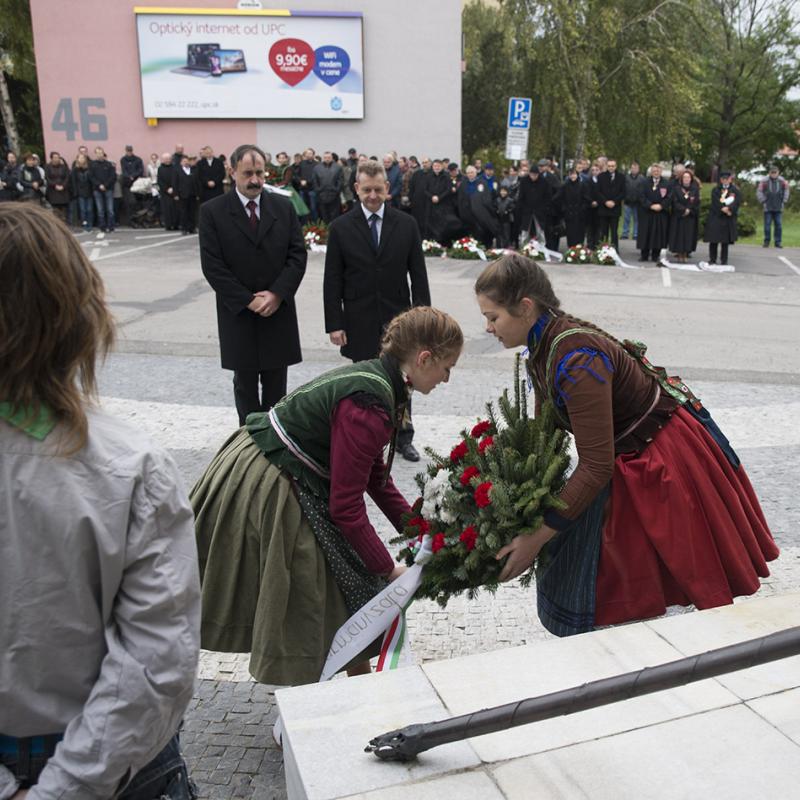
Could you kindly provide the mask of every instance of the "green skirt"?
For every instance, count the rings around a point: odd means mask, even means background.
[[[349,617],[347,606],[285,473],[270,463],[243,427],[224,444],[191,492],[190,499],[195,513],[202,588],[202,648],[224,652],[251,652],[249,672],[258,682],[282,685],[297,685],[318,681],[335,632]],[[372,656],[380,643],[376,642],[357,661]]]

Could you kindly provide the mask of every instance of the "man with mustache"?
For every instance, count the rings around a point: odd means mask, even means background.
[[[202,271],[217,295],[217,311],[222,367],[233,371],[234,397],[241,426],[249,413],[268,410],[286,393],[287,367],[302,361],[294,296],[304,276],[307,256],[299,221],[290,199],[265,190],[266,159],[262,150],[254,145],[241,145],[230,155],[230,166],[235,189],[201,205],[199,231]]]

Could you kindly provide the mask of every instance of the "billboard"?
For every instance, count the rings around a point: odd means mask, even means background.
[[[153,118],[259,119],[363,119],[364,97],[362,18],[361,12],[309,12],[282,10],[221,10],[135,7],[144,117]]]

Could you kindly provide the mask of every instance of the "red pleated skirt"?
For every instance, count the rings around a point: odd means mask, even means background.
[[[699,610],[732,603],[734,596],[754,594],[760,586],[760,579],[769,576],[767,563],[780,555],[743,466],[735,469],[701,423],[681,407],[641,454],[623,454],[616,458],[597,575],[595,624],[600,626],[663,615],[667,606],[694,604]]]

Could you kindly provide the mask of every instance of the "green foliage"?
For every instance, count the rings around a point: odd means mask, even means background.
[[[4,22],[0,28],[0,67],[5,73],[12,105],[21,142],[21,150],[32,149],[42,154],[44,141],[42,131],[30,9],[28,0],[0,0],[0,18]],[[1,120],[0,127],[4,142],[7,134]]]
[[[480,587],[495,591],[503,564],[495,559],[496,552],[520,533],[534,533],[543,523],[543,515],[549,508],[564,508],[557,495],[563,487],[569,458],[567,454],[567,434],[556,426],[555,412],[551,404],[545,402],[539,417],[528,417],[525,380],[520,375],[521,361],[518,355],[515,365],[513,397],[507,388],[495,404],[487,404],[488,418],[470,431],[464,430],[455,450],[448,457],[426,450],[433,462],[415,478],[426,505],[417,502],[401,536],[393,540],[405,544],[398,557],[413,563],[415,544],[425,532],[430,534],[437,549],[424,568],[419,596],[435,599],[444,607],[450,597],[466,591],[472,598]],[[474,547],[464,540],[463,535],[471,528],[475,531]],[[527,586],[533,575],[532,568],[520,580]],[[469,468],[471,477],[462,482],[462,477]],[[479,500],[483,489],[488,501]]]
[[[463,140],[466,154],[502,163],[506,100],[514,94],[533,98],[529,156],[560,155],[562,136],[565,156],[612,154],[621,161],[694,160],[705,175],[715,163],[742,169],[756,163],[766,164],[783,144],[797,147],[796,123],[800,116],[800,103],[788,99],[788,90],[800,82],[797,2],[764,0],[501,0],[500,9],[489,9],[479,3],[467,3],[463,12],[466,70],[463,87]]]

